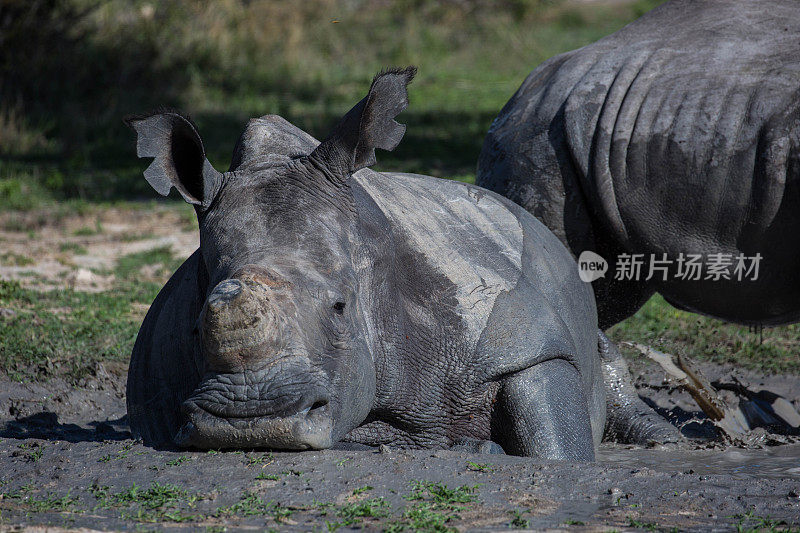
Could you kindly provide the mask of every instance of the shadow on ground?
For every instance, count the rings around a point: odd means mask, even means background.
[[[51,411],[44,411],[7,422],[4,428],[0,430],[0,438],[21,439],[37,439],[54,441],[79,442],[93,442],[116,441],[131,439],[131,435],[127,423],[127,415],[115,420],[91,421],[85,424],[89,427],[83,427],[73,423],[60,423],[57,414]]]

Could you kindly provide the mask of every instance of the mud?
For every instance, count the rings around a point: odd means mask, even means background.
[[[273,453],[262,451],[209,453],[150,449],[131,439],[126,422],[124,400],[125,369],[100,366],[77,388],[55,379],[46,384],[19,384],[0,376],[0,528],[11,529],[40,525],[102,529],[173,529],[214,531],[264,529],[307,531],[352,530],[502,530],[513,529],[598,531],[643,529],[701,531],[761,527],[774,530],[800,527],[800,445],[794,437],[758,430],[745,446],[722,442],[689,397],[664,386],[664,373],[642,360],[633,365],[641,395],[692,437],[686,444],[648,449],[604,443],[595,464],[544,463],[526,458],[491,455],[471,455],[447,450],[419,451],[392,450]],[[702,371],[712,380],[738,379],[755,388],[764,387],[785,397],[796,406],[800,404],[800,376],[768,377],[705,363]]]

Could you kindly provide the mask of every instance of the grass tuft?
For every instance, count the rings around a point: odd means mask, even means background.
[[[730,363],[743,367],[767,373],[791,373],[800,374],[800,360],[796,355],[800,349],[800,324],[763,329],[763,339],[760,333],[752,331],[747,327],[729,323],[676,309],[667,303],[660,295],[655,295],[634,316],[610,329],[609,336],[615,342],[638,342],[668,353],[681,354],[694,359],[702,359],[722,363]],[[641,357],[638,353],[622,345],[623,352],[636,357]]]

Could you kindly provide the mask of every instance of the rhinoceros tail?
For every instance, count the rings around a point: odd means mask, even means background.
[[[604,440],[629,444],[641,444],[677,442],[683,439],[679,430],[655,412],[640,399],[632,382],[627,364],[616,346],[607,338],[603,332],[599,331],[599,346],[606,393],[607,413]]]

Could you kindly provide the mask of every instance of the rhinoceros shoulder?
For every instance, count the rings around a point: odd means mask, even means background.
[[[452,284],[458,304],[457,312],[473,331],[481,331],[499,293],[513,289],[520,277],[522,269],[523,229],[517,214],[510,209],[508,201],[481,188],[457,182],[412,174],[390,173],[378,173],[367,170],[354,174],[354,185],[367,193],[388,222],[394,239],[413,252],[416,262],[423,263]]]

